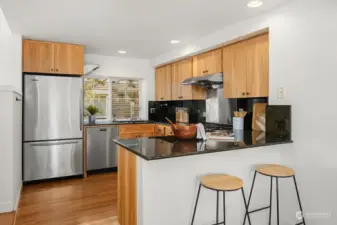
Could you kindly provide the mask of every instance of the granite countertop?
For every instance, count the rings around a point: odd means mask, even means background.
[[[258,147],[292,143],[291,137],[291,133],[274,133],[254,131],[242,131],[241,138],[242,141],[234,142],[211,140],[202,141],[200,140],[193,140],[181,141],[174,137],[155,137],[131,139],[115,139],[114,142],[142,158],[146,160],[156,160],[168,158],[187,156],[210,153],[228,151],[244,149]]]
[[[169,125],[168,123],[158,122],[153,121],[149,120],[130,121],[109,121],[105,120],[99,121],[101,120],[96,120],[95,124],[91,124],[87,121],[84,121],[84,126],[88,127],[92,126],[96,126],[113,125],[119,125],[136,124],[160,124]]]

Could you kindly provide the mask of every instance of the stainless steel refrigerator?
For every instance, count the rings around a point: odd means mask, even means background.
[[[23,151],[24,181],[30,181],[64,177],[83,174],[83,111],[83,79],[78,77],[34,75],[24,74],[24,114]]]

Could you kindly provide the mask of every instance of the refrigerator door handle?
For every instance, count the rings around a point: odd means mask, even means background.
[[[62,141],[63,142],[59,141],[61,142],[47,143],[42,143],[30,144],[30,146],[46,146],[61,145],[76,144],[80,142],[78,141],[70,141],[66,142]]]
[[[82,86],[80,89],[81,96],[80,105],[80,131],[82,131],[83,123],[83,118],[84,114],[83,116],[84,110],[83,111],[84,103],[84,98],[83,94],[84,95]],[[83,86],[83,83],[82,84]]]

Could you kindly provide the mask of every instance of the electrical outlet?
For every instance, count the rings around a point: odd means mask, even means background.
[[[285,97],[285,91],[284,87],[279,87],[278,90],[278,99],[284,99]]]

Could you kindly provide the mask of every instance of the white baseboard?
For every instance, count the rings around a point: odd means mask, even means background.
[[[14,207],[14,209],[12,210],[17,211],[19,206],[21,196],[21,192],[23,187],[23,184],[21,183],[19,191],[18,191]]]

